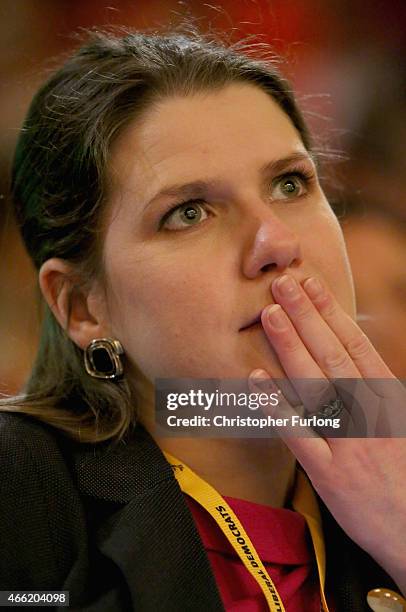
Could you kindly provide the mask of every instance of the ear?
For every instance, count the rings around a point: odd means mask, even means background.
[[[97,338],[110,337],[110,326],[108,322],[107,311],[102,289],[96,282],[87,292],[80,283],[80,278],[71,265],[62,259],[51,258],[42,265],[39,274],[39,282],[42,293],[48,305],[59,323],[75,344],[82,349],[86,348],[91,341]]]

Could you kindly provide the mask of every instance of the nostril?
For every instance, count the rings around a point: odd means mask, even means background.
[[[292,268],[298,267],[301,263],[301,259],[299,258],[295,258],[290,265],[290,267],[294,267]]]
[[[270,270],[275,269],[277,267],[275,263],[269,263],[262,266],[261,271],[262,272],[266,272]]]

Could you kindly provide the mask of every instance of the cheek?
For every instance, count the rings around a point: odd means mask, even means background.
[[[137,267],[131,266],[132,273],[122,265],[117,267],[112,286],[112,294],[113,329],[121,341],[129,358],[149,379],[168,376],[172,377],[188,375],[192,376],[201,371],[203,362],[209,364],[213,357],[213,344],[217,335],[212,331],[222,327],[227,320],[225,298],[227,291],[223,283],[218,283],[219,276],[224,277],[221,273],[213,274],[208,260],[200,258],[196,261],[184,258],[174,259],[151,257],[139,262]]]
[[[351,317],[355,318],[355,301],[352,275],[344,239],[340,226],[334,214],[330,211],[326,211],[314,223],[312,230],[308,235],[304,244],[304,259],[315,266],[343,308]]]

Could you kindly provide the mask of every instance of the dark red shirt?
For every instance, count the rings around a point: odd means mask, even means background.
[[[275,585],[281,597],[287,612],[320,612],[321,605],[318,574],[312,542],[304,517],[293,510],[271,507],[234,498],[224,497],[243,525]],[[234,612],[265,612],[269,611],[265,598],[257,582],[249,573],[225,536],[209,513],[190,497],[185,496],[195,521],[209,559],[226,610]]]

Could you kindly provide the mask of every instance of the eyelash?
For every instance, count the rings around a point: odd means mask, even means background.
[[[271,183],[271,187],[280,182],[291,177],[299,179],[306,188],[315,178],[315,173],[306,167],[302,168],[298,167],[274,178]],[[203,198],[190,198],[177,203],[169,208],[161,217],[159,223],[159,229],[161,230],[167,220],[175,211],[183,206],[188,205],[198,204],[204,207],[208,207],[208,203]]]

